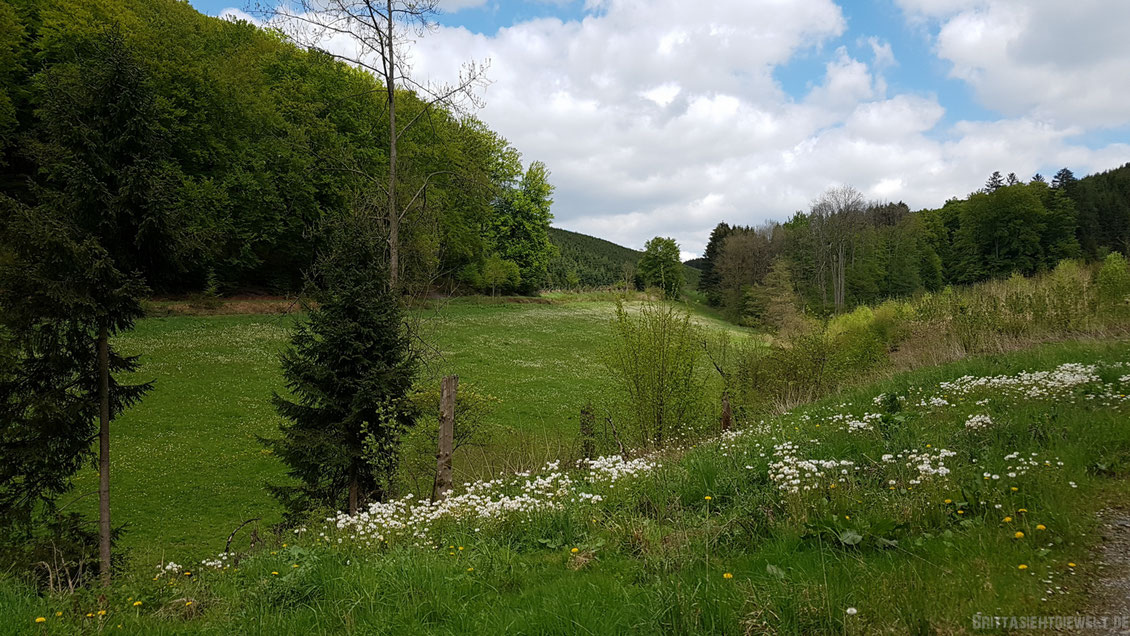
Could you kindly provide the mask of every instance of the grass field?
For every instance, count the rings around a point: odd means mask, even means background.
[[[152,579],[150,574],[121,577],[108,595],[106,617],[94,616],[96,590],[71,596],[37,598],[12,581],[0,582],[0,612],[19,633],[75,633],[122,625],[125,633],[687,633],[955,633],[971,631],[973,615],[1061,615],[1087,612],[1087,584],[1102,571],[1091,550],[1097,541],[1095,512],[1126,500],[1130,470],[1130,343],[1074,342],[969,360],[894,376],[885,381],[849,391],[689,450],[634,462],[604,461],[583,470],[547,467],[535,475],[484,488],[478,498],[457,498],[427,521],[410,521],[407,502],[271,543],[230,567],[190,566],[191,539],[172,558],[191,571]],[[208,496],[183,488],[165,514],[198,515]],[[163,480],[168,485],[194,480],[184,464],[172,463]],[[256,323],[247,318],[230,326],[237,332]],[[525,493],[521,506],[498,508]]]
[[[147,566],[163,559],[198,559],[222,549],[228,533],[244,520],[260,516],[266,526],[279,520],[282,512],[264,488],[265,481],[283,479],[283,466],[263,449],[257,438],[276,434],[279,421],[270,402],[272,392],[282,390],[277,353],[285,346],[293,317],[273,315],[218,315],[149,318],[119,340],[124,351],[143,354],[139,379],[155,379],[155,388],[141,403],[114,422],[112,456],[114,523],[128,525],[121,544],[130,550],[133,562]],[[457,373],[463,385],[500,399],[491,419],[505,431],[490,448],[461,451],[456,457],[457,482],[492,473],[535,467],[573,443],[579,407],[607,387],[609,379],[599,357],[609,341],[614,304],[605,298],[574,302],[560,299],[553,304],[529,304],[461,298],[420,312],[423,338],[433,350],[425,378]],[[90,470],[78,478],[74,496],[96,491],[96,475]],[[79,500],[73,507],[95,515],[96,495]],[[707,315],[695,319],[710,328],[735,330]]]

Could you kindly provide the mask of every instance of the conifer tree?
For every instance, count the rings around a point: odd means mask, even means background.
[[[398,296],[391,290],[387,273],[388,253],[375,218],[354,212],[327,230],[328,240],[311,277],[311,300],[306,318],[296,326],[289,349],[282,355],[283,376],[291,396],[274,395],[275,407],[286,420],[280,427],[282,437],[264,441],[285,464],[298,485],[271,485],[271,490],[293,514],[319,507],[346,508],[354,514],[364,502],[386,498],[397,466],[401,434],[414,422],[414,410],[407,396],[417,372],[417,356],[413,353]]]

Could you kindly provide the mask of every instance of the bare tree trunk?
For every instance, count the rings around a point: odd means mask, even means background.
[[[437,468],[432,497],[432,502],[443,500],[452,487],[452,462],[455,407],[458,379],[455,375],[444,377],[441,386],[441,408],[438,437]]]
[[[723,432],[731,430],[732,425],[732,414],[729,395],[728,392],[723,392],[723,402],[721,420],[721,429]]]
[[[595,454],[595,443],[594,426],[595,418],[591,404],[587,404],[581,408],[580,415],[580,432],[582,440],[582,454],[587,459],[591,459]]]
[[[99,398],[100,402],[99,425],[99,551],[100,579],[103,587],[109,587],[111,582],[111,529],[109,492],[110,484],[110,466],[109,455],[110,427],[109,366],[108,337],[108,328],[103,324],[100,328],[97,344],[99,375]]]
[[[398,286],[399,268],[399,213],[397,209],[396,190],[397,166],[397,138],[395,98],[395,80],[396,76],[394,28],[393,19],[393,0],[386,0],[387,12],[386,16],[387,26],[386,36],[388,45],[385,63],[386,72],[384,78],[386,86],[390,140],[389,153],[388,215],[389,223],[389,279],[391,287],[395,292]]]
[[[349,514],[352,516],[356,515],[358,510],[359,490],[359,481],[356,473],[356,469],[351,469],[350,473],[349,492],[349,500],[348,504],[349,508]]]

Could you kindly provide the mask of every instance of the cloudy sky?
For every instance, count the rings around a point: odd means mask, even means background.
[[[464,60],[490,61],[481,118],[518,148],[527,160],[540,159],[549,166],[555,187],[554,224],[638,248],[655,234],[677,238],[686,259],[701,254],[710,231],[721,220],[742,225],[785,219],[830,186],[849,183],[875,199],[907,202],[912,208],[934,207],[979,188],[992,171],[1050,175],[1066,165],[1079,176],[1130,162],[1130,5],[1124,0],[804,0],[444,0],[440,29],[416,41],[411,60],[417,78],[450,81]],[[214,15],[240,15],[239,0],[190,0],[199,10]]]

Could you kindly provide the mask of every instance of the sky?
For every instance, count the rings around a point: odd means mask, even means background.
[[[745,226],[787,219],[829,188],[848,183],[878,201],[904,201],[913,209],[932,208],[980,188],[995,169],[1025,179],[1069,167],[1078,177],[1130,162],[1130,36],[1130,1],[1114,0],[708,0],[442,0],[439,28],[416,39],[409,56],[413,77],[439,84],[455,80],[464,61],[489,62],[481,109],[473,113],[522,152],[524,160],[546,162],[554,185],[554,225],[640,249],[651,236],[675,237],[686,260],[701,255],[712,228],[721,221]],[[247,19],[240,0],[189,0],[202,13]]]

